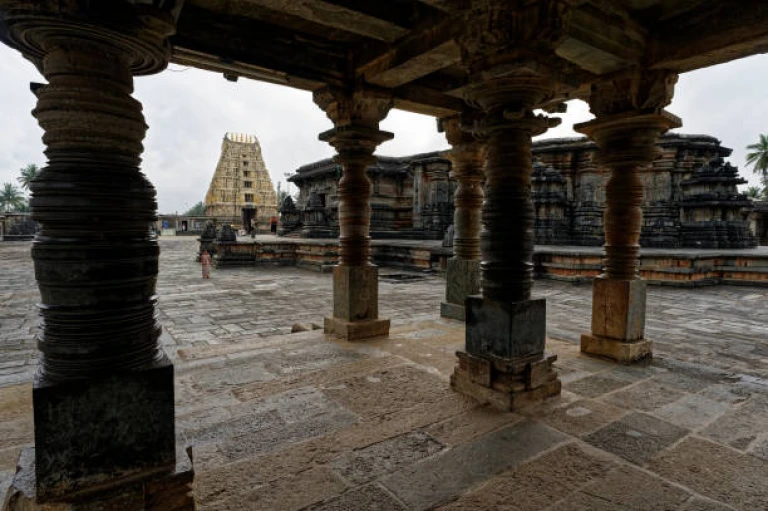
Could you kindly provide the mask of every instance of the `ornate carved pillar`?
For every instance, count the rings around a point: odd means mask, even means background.
[[[642,221],[643,184],[638,171],[652,164],[656,154],[656,143],[660,135],[671,128],[681,126],[680,120],[662,109],[671,101],[677,75],[661,71],[654,72],[645,70],[637,72],[627,77],[593,85],[590,101],[591,110],[597,119],[575,126],[576,130],[592,138],[598,146],[597,162],[612,171],[606,187],[606,207],[604,212],[605,246],[604,273],[593,281],[592,333],[581,336],[581,348],[583,352],[608,358],[627,364],[652,357],[652,342],[644,337],[646,298],[646,284],[639,276],[639,243]]]
[[[319,138],[333,146],[337,151],[336,161],[343,167],[343,174],[338,186],[340,243],[339,263],[334,269],[334,279],[333,316],[325,318],[325,332],[341,336],[349,340],[354,340],[389,334],[390,320],[378,318],[378,268],[370,262],[370,208],[371,182],[367,175],[367,167],[376,161],[373,154],[379,144],[392,138],[394,134],[377,129],[379,122],[385,118],[393,104],[392,96],[376,90],[367,90],[342,91],[337,89],[325,88],[315,92],[314,100],[334,123],[334,128],[321,134]]]
[[[165,68],[170,53],[166,38],[174,31],[176,12],[167,7],[116,2],[105,8],[86,3],[48,2],[33,8],[21,1],[15,9],[0,10],[0,31],[5,41],[35,63],[49,84],[32,86],[39,101],[33,113],[43,129],[48,163],[32,186],[31,217],[42,225],[31,250],[41,297],[38,345],[41,352],[33,388],[35,431],[35,452],[22,455],[11,507],[36,498],[38,502],[84,498],[105,503],[139,493],[146,499],[151,486],[161,477],[170,488],[178,483],[183,498],[192,473],[176,474],[173,366],[159,345],[160,328],[155,313],[159,247],[149,236],[149,226],[156,218],[155,190],[138,168],[146,128],[140,103],[131,97],[134,75],[155,73]],[[37,488],[20,485],[31,480]],[[193,506],[191,497],[183,504]]]
[[[466,351],[458,353],[458,364],[451,380],[452,388],[503,410],[509,410],[559,394],[561,385],[552,366],[556,356],[545,354],[545,299],[530,299],[533,280],[534,213],[531,192],[532,159],[531,154],[532,137],[558,124],[560,120],[534,114],[534,108],[553,96],[557,85],[553,71],[543,62],[533,61],[526,55],[547,53],[544,44],[557,38],[563,22],[560,3],[555,1],[524,5],[503,0],[487,0],[473,12],[464,37],[460,40],[463,60],[470,72],[470,83],[466,90],[465,99],[483,112],[473,131],[486,141],[485,178],[485,197],[482,208],[481,251],[481,294],[466,298]]]
[[[446,299],[441,304],[441,316],[465,321],[465,301],[468,296],[478,294],[480,290],[480,240],[481,208],[483,200],[483,171],[485,152],[484,144],[471,133],[473,120],[473,113],[469,109],[461,115],[442,120],[442,126],[452,149],[449,157],[452,163],[452,173],[458,184],[454,197],[455,210],[454,219],[453,257],[448,260],[446,278]]]

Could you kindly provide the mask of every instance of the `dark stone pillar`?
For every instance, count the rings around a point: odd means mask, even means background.
[[[455,208],[454,220],[453,257],[448,260],[446,275],[446,298],[441,304],[441,316],[465,321],[465,299],[480,292],[480,240],[481,208],[483,200],[483,169],[485,153],[484,144],[471,133],[474,119],[472,111],[468,110],[461,115],[442,120],[442,126],[452,149],[449,157],[452,163],[452,173],[458,185],[454,197]]]
[[[166,66],[169,53],[166,38],[173,32],[175,11],[123,3],[102,7],[67,3],[41,7],[27,13],[27,2],[19,2],[18,8],[0,12],[7,44],[17,48],[35,63],[49,84],[32,86],[39,102],[33,112],[43,130],[48,164],[31,187],[32,218],[42,225],[31,250],[40,292],[39,364],[33,387],[35,430],[34,464],[36,501],[76,500],[90,494],[124,490],[127,480],[142,494],[148,488],[135,486],[137,481],[176,477],[173,366],[159,346],[160,329],[155,313],[159,247],[149,236],[149,225],[156,220],[155,190],[139,170],[145,126],[140,103],[131,97],[134,75],[158,72]],[[32,469],[22,464],[21,475]]]
[[[592,332],[581,336],[581,351],[627,364],[650,358],[652,354],[652,342],[644,337],[646,301],[646,284],[639,276],[639,243],[642,221],[643,184],[638,171],[652,164],[657,152],[656,143],[660,135],[670,128],[682,125],[678,118],[662,110],[671,101],[676,75],[667,73],[647,71],[624,79],[594,85],[590,100],[591,111],[597,116],[595,120],[577,125],[576,129],[592,138],[598,146],[597,159],[599,164],[610,169],[611,173],[606,189],[606,206],[604,214],[605,242],[604,273],[593,281]]]
[[[481,254],[481,295],[466,297],[466,350],[458,353],[458,364],[451,378],[452,388],[502,410],[511,410],[559,394],[561,386],[552,365],[556,356],[545,354],[546,304],[544,299],[531,299],[533,282],[534,214],[531,192],[532,159],[531,152],[532,138],[559,123],[559,119],[534,114],[533,110],[556,94],[557,72],[549,67],[545,61],[535,61],[526,55],[545,55],[547,42],[556,40],[563,25],[561,7],[547,9],[537,2],[524,5],[504,0],[487,0],[479,3],[459,40],[463,63],[469,70],[469,84],[465,90],[465,98],[470,106],[481,110],[480,120],[475,123],[474,134],[483,138],[486,146],[485,169],[485,197],[482,205]]]
[[[370,262],[370,207],[371,183],[367,175],[367,167],[376,161],[373,154],[379,144],[392,138],[392,134],[378,129],[379,122],[385,118],[394,101],[388,94],[373,90],[342,91],[335,89],[326,88],[315,92],[314,99],[334,123],[334,128],[320,135],[320,139],[332,145],[338,152],[336,160],[343,168],[343,175],[338,186],[340,242],[339,263],[334,269],[333,316],[325,318],[325,332],[341,336],[350,341],[389,334],[390,320],[378,318],[378,268]]]

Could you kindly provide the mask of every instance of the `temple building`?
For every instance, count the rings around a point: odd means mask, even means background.
[[[246,134],[228,133],[223,137],[221,153],[218,163],[205,198],[206,216],[215,218],[221,222],[227,222],[246,230],[257,227],[261,230],[269,230],[271,219],[276,216],[277,206],[277,196],[263,159],[260,144],[255,136]]]
[[[722,160],[733,152],[712,136],[672,133],[661,136],[657,144],[658,153],[653,165],[639,172],[644,185],[643,222],[640,244],[646,247],[675,248],[748,248],[756,245],[756,237],[750,232],[748,217],[753,208],[751,200],[737,190],[737,186],[746,182],[732,165]],[[533,145],[532,195],[535,212],[535,238],[538,245],[600,246],[604,244],[604,227],[605,189],[610,172],[595,162],[596,145],[587,138],[561,138],[537,141]],[[381,156],[367,169],[372,185],[371,209],[371,236],[378,238],[441,239],[453,222],[455,181],[450,175],[451,165],[447,150],[398,158]],[[299,168],[289,180],[299,187],[298,200],[281,204],[281,234],[305,237],[338,237],[338,180],[342,170],[329,158]]]

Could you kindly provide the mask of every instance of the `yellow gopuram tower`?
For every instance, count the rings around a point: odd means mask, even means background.
[[[271,220],[277,217],[277,196],[262,156],[260,144],[255,136],[246,134],[226,133],[223,139],[221,153],[217,166],[205,198],[206,214],[215,218],[221,222],[229,222],[236,228],[241,228],[247,231],[258,226],[259,231],[269,231]]]

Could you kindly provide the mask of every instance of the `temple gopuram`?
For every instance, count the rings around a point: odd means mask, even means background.
[[[744,248],[756,246],[757,239],[750,231],[748,217],[753,208],[752,202],[736,188],[745,182],[734,167],[722,160],[733,152],[710,135],[664,134],[657,143],[658,155],[651,166],[640,171],[644,192],[641,246],[664,248]],[[601,246],[604,242],[605,189],[610,173],[595,162],[597,146],[586,138],[544,139],[533,143],[532,194],[535,211],[535,244],[548,245]],[[456,182],[450,173],[451,165],[447,151],[397,158],[381,156],[366,170],[372,183],[371,208],[371,236],[375,238],[442,239],[453,220]],[[333,238],[339,235],[338,208],[338,180],[341,173],[340,166],[328,158],[299,168],[288,180],[299,187],[298,200],[288,199],[280,208],[280,235],[312,238]]]
[[[252,135],[233,133],[227,133],[222,140],[221,154],[205,198],[206,216],[215,218],[218,222],[236,225],[247,231],[255,228],[259,230],[270,230],[270,221],[277,215],[277,197],[269,173],[266,168],[258,139]]]

